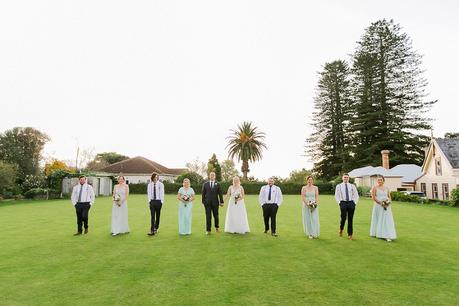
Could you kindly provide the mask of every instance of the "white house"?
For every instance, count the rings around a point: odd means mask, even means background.
[[[415,190],[416,184],[416,179],[422,176],[421,167],[413,164],[404,164],[398,165],[390,169],[389,166],[389,150],[384,150],[381,152],[382,156],[382,166],[375,167],[369,166],[355,169],[349,172],[349,176],[354,179],[356,185],[364,187],[373,187],[376,183],[377,177],[382,175],[385,179],[385,185],[392,191]]]
[[[159,179],[163,181],[168,181],[172,182],[182,173],[187,170],[183,168],[168,168],[150,160],[146,158],[138,156],[136,157],[121,161],[108,166],[99,170],[101,171],[112,174],[116,176],[121,174],[125,177],[127,184],[134,183],[134,184],[141,183],[149,183],[151,179],[151,174],[155,173],[159,174]]]
[[[96,196],[102,195],[105,196],[111,195],[112,191],[112,180],[111,175],[102,173],[97,173],[93,176],[87,176],[88,185],[89,183],[93,188]],[[73,178],[64,178],[62,182],[62,194],[70,194],[72,191],[74,186],[80,182],[78,176]]]
[[[426,152],[426,156],[422,168],[422,176],[416,180],[416,190],[424,192],[429,199],[434,199],[449,200],[451,191],[456,188],[459,188],[459,139],[444,139],[438,138],[432,140]]]

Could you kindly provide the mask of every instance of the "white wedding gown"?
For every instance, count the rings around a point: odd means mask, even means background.
[[[236,202],[235,199],[235,194],[240,193],[241,191],[241,187],[235,188],[233,186],[229,186],[231,193],[226,214],[225,227],[225,232],[231,233],[235,233],[244,234],[250,232],[247,214],[245,204],[243,199]]]
[[[126,188],[117,186],[115,188],[115,193],[118,193],[121,197],[121,202],[120,200],[121,205],[119,207],[114,200],[112,208],[112,213],[111,234],[115,235],[129,232],[128,217],[128,209],[126,195]]]

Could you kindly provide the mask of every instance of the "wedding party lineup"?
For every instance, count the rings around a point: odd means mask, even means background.
[[[459,88],[459,0],[426,1],[420,0],[227,1],[215,0],[151,0],[129,1],[22,0],[0,2],[0,222],[0,306],[100,306],[150,305],[169,306],[278,306],[335,305],[340,306],[459,305],[459,129],[457,124]]]
[[[219,208],[224,206],[225,200],[228,204],[224,229],[225,233],[240,234],[246,234],[250,232],[249,224],[244,199],[244,190],[239,177],[235,176],[224,197],[220,184],[216,180],[215,172],[209,172],[209,179],[202,187],[202,197],[201,201],[205,208],[206,222],[206,235],[210,235],[212,231],[212,216],[215,232],[220,232]],[[389,189],[384,186],[384,176],[378,176],[377,185],[372,188],[371,195],[374,202],[371,220],[370,236],[384,239],[389,242],[396,238],[395,226],[390,203],[391,197]],[[359,200],[359,196],[356,186],[349,182],[349,174],[345,173],[342,177],[343,182],[336,186],[335,198],[340,210],[339,236],[342,236],[347,222],[347,235],[349,240],[353,240],[353,219],[356,206]],[[320,234],[319,209],[319,191],[312,176],[308,176],[306,185],[302,187],[300,195],[301,199],[304,233],[311,239],[318,238]],[[261,188],[258,199],[262,210],[264,225],[264,234],[270,233],[274,237],[278,236],[277,230],[276,217],[283,200],[282,191],[275,183],[273,178],[269,178],[267,184]],[[96,199],[92,186],[88,184],[85,175],[80,175],[78,184],[74,186],[71,196],[72,203],[75,207],[77,219],[77,231],[74,235],[88,234],[89,230],[89,212]],[[113,201],[112,212],[111,235],[115,236],[129,233],[128,210],[129,187],[123,175],[119,175],[118,182],[114,187],[112,197]],[[158,173],[152,173],[150,182],[147,187],[147,196],[151,217],[151,225],[148,235],[152,236],[157,235],[160,227],[161,208],[164,203],[165,193],[164,184],[160,181]],[[190,179],[184,178],[182,187],[178,190],[177,199],[179,207],[178,214],[178,231],[180,235],[191,235],[192,213],[193,202],[196,198],[195,192],[190,185]]]

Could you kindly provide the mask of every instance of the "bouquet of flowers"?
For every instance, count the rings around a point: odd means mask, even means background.
[[[314,201],[308,201],[307,206],[308,204],[308,208],[312,211],[316,208],[317,208],[317,203]]]
[[[187,195],[182,195],[182,198],[181,196],[183,203],[184,201],[184,205],[187,206],[188,202],[191,200],[191,196]]]
[[[113,200],[114,199],[116,205],[121,206],[121,195],[117,193],[113,196]]]
[[[235,202],[236,205],[237,203],[240,199],[241,198],[241,194],[238,192],[234,194]]]
[[[381,204],[384,210],[387,210],[387,208],[390,204],[390,201],[389,200],[385,200],[381,202],[383,203]]]

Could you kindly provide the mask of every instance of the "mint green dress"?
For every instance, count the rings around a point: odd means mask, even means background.
[[[370,236],[373,237],[393,240],[397,238],[396,232],[393,215],[391,210],[392,205],[389,205],[385,211],[382,206],[375,202],[374,203],[372,213],[371,223],[370,230]],[[376,188],[376,197],[379,201],[383,201],[388,200],[388,195],[387,197],[388,190],[386,189]]]
[[[319,212],[319,211],[318,207],[312,210],[305,204],[303,202],[303,225],[304,231],[306,235],[311,236],[315,238],[319,237],[320,233]],[[305,195],[306,201],[306,202],[313,201],[315,202],[315,194],[314,192],[306,191]]]
[[[178,224],[179,222],[179,234],[182,235],[190,235],[191,233],[192,209],[192,203],[191,201],[187,202],[181,201],[179,203]],[[186,192],[184,187],[181,187],[178,192],[179,194],[184,195],[191,196],[195,194],[194,190],[190,187]]]

